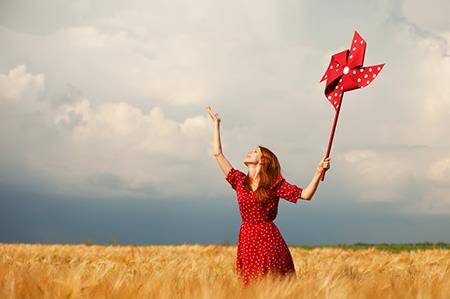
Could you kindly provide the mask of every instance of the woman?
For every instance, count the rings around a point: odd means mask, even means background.
[[[317,188],[323,169],[329,169],[330,158],[324,158],[319,163],[313,178],[308,186],[304,189],[296,185],[288,183],[281,174],[280,164],[275,154],[263,146],[259,146],[247,153],[244,162],[248,169],[248,174],[244,173],[232,166],[222,153],[220,137],[220,117],[208,105],[207,110],[215,126],[213,139],[214,145],[214,155],[227,180],[236,193],[242,221],[238,238],[237,255],[235,264],[236,272],[246,287],[254,278],[258,278],[269,272],[273,274],[291,275],[295,277],[295,269],[291,254],[278,228],[273,221],[276,217],[280,197],[294,203],[300,198],[304,200],[311,200]]]

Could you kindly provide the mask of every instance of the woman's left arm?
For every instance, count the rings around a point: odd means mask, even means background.
[[[329,169],[330,167],[330,159],[328,156],[326,159],[325,155],[321,161],[320,161],[318,165],[315,173],[311,181],[307,187],[303,189],[301,197],[306,200],[311,200],[315,193],[319,184],[322,172],[325,169]]]

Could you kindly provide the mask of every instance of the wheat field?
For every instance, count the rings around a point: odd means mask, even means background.
[[[244,288],[235,275],[236,246],[214,245],[192,245],[188,244],[169,246],[69,245],[45,244],[0,244],[0,298],[444,298],[450,298],[450,249],[413,250],[393,253],[373,248],[356,250],[332,248],[303,249],[290,247],[298,277],[291,279],[278,279],[269,275]]]

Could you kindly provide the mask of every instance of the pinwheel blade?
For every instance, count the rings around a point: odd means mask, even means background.
[[[364,87],[370,84],[377,76],[381,70],[383,68],[384,64],[377,64],[379,65],[368,66],[355,69],[351,70],[349,74],[352,80],[360,87]]]
[[[343,81],[341,78],[339,81],[331,91],[331,89],[326,92],[326,96],[329,102],[332,104],[336,111],[337,111],[341,103],[341,102],[343,95],[344,90],[343,89]]]
[[[334,61],[333,60],[333,56],[330,60],[330,62],[325,72],[320,81],[321,82],[328,78],[328,71],[329,71],[331,66],[332,66]]]
[[[332,55],[330,62],[327,69],[325,73],[320,81],[321,82],[326,79],[327,79],[327,81],[326,85],[327,85],[341,75],[342,75],[343,69],[346,63],[346,59],[348,50],[344,50],[344,51]]]
[[[357,31],[355,31],[350,48],[347,64],[351,69],[356,67],[360,67],[363,65],[365,52],[366,48],[366,44],[365,40],[361,37]]]

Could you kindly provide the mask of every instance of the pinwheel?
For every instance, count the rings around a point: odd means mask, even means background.
[[[332,130],[329,141],[326,157],[329,156],[340,109],[341,109],[343,96],[344,92],[364,87],[373,82],[385,64],[374,65],[363,67],[364,55],[365,55],[366,43],[362,37],[355,31],[350,48],[341,52],[332,55],[330,63],[320,82],[326,80],[325,92],[325,96],[335,109],[335,115]],[[323,182],[326,169],[322,172],[321,179]]]

